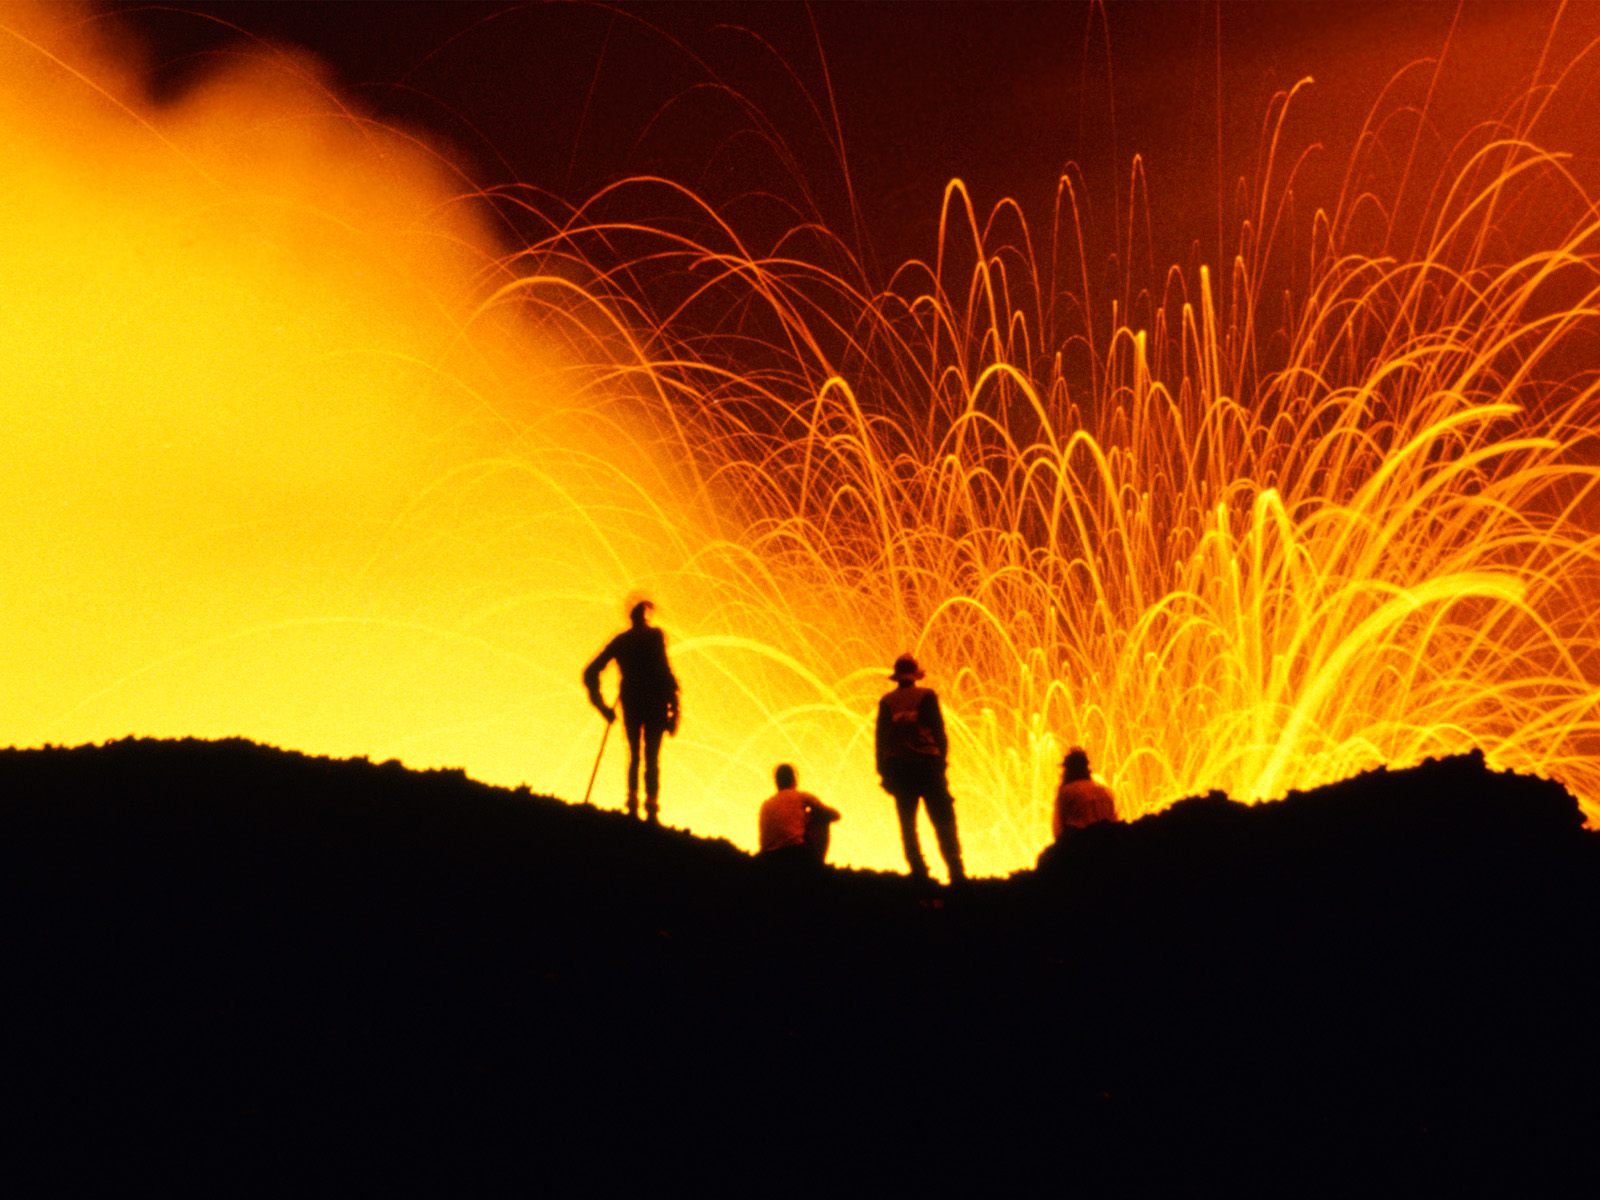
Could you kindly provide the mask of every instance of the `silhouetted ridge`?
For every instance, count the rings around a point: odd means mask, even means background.
[[[298,858],[306,870],[344,860],[424,874],[526,868],[538,862],[560,863],[573,878],[585,872],[615,876],[647,858],[691,873],[712,871],[744,856],[730,844],[663,829],[644,837],[618,814],[474,782],[458,769],[411,772],[393,760],[377,765],[365,759],[332,760],[266,747],[240,739],[222,741],[130,739],[94,747],[0,752],[0,793],[6,797],[5,821],[23,837],[69,838],[114,848],[124,838],[145,839],[149,852],[201,865],[223,852],[256,864]]]
[[[1214,794],[1129,825],[1094,825],[1069,840],[1054,866],[945,896],[889,874],[829,870],[812,879],[777,878],[736,847],[445,772],[314,758],[240,742],[128,741],[70,750],[0,751],[0,860],[12,1029],[22,1050],[6,1066],[31,1114],[14,1133],[43,1147],[76,1130],[169,1166],[217,1154],[221,1172],[317,1161],[317,1183],[342,1164],[352,1180],[476,1177],[621,1188],[766,1179],[775,1119],[793,1109],[830,1131],[820,1159],[786,1159],[785,1179],[892,1187],[1189,1186],[1204,1178],[1321,1179],[1373,1170],[1430,1187],[1514,1167],[1522,1184],[1567,1162],[1583,1138],[1598,1055],[1584,1029],[1600,979],[1591,919],[1600,907],[1600,854],[1571,797],[1550,782],[1490,772],[1472,755],[1382,772],[1249,808]],[[57,1153],[68,1172],[117,1159]]]

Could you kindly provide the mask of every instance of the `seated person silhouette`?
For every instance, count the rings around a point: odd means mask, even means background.
[[[1066,755],[1062,764],[1062,779],[1055,797],[1053,820],[1053,834],[1057,843],[1096,822],[1117,820],[1114,798],[1110,790],[1092,777],[1087,752],[1075,746]]]
[[[1117,806],[1110,789],[1089,774],[1089,756],[1080,746],[1074,746],[1061,761],[1061,786],[1056,789],[1055,812],[1051,824],[1055,839],[1039,855],[1039,870],[1046,870],[1056,863],[1062,847],[1078,832],[1102,821],[1116,821]]]
[[[769,862],[791,861],[804,864],[820,865],[825,862],[830,840],[832,824],[841,818],[841,814],[811,794],[797,789],[797,771],[791,764],[780,764],[774,773],[777,792],[761,804],[758,817],[760,857]]]

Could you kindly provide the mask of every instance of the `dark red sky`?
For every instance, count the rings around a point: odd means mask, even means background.
[[[875,249],[886,262],[929,252],[940,190],[952,175],[968,180],[982,205],[1013,194],[1035,211],[1048,202],[1058,172],[1069,160],[1085,171],[1102,212],[1125,183],[1131,155],[1146,156],[1158,216],[1216,236],[1219,200],[1251,169],[1271,95],[1309,74],[1318,82],[1296,107],[1298,143],[1349,137],[1389,77],[1408,62],[1451,47],[1459,98],[1480,100],[1493,68],[1526,71],[1537,57],[1556,7],[1534,2],[1472,4],[1367,2],[1026,4],[734,4],[278,3],[110,4],[146,41],[158,88],[173,90],[221,56],[252,51],[249,35],[304,46],[330,65],[338,81],[385,119],[428,130],[449,141],[479,183],[532,182],[576,201],[613,179],[645,171],[670,175],[717,199],[801,177],[830,226],[845,228],[850,212],[829,135],[829,79],[851,174]],[[791,147],[798,170],[784,167],[751,132],[764,120]],[[1326,156],[1330,173],[1345,163],[1350,149],[1339,145]]]

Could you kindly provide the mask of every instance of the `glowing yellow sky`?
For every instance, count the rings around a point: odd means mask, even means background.
[[[657,596],[685,686],[685,734],[666,749],[665,819],[750,844],[773,762],[799,755],[808,732],[782,729],[745,701],[753,664],[714,630],[697,641],[688,623],[708,599],[682,583],[682,522],[669,511],[655,527],[619,518],[661,487],[621,430],[632,418],[617,396],[569,393],[559,356],[516,318],[480,305],[505,278],[463,181],[421,141],[365,121],[326,86],[314,61],[264,50],[231,59],[173,106],[150,104],[126,48],[100,44],[105,28],[69,8],[8,7],[0,18],[0,137],[9,148],[0,181],[2,411],[9,443],[0,494],[8,576],[0,600],[0,739],[22,746],[130,736],[244,736],[313,753],[398,757],[412,767],[459,766],[488,781],[581,797],[602,731],[579,686],[580,667],[622,623],[622,599],[639,587]],[[872,804],[835,837],[835,858],[893,864],[898,850],[889,808],[859,760],[848,769]],[[616,738],[595,800],[620,802],[622,751]],[[847,769],[838,756],[805,772],[810,787],[836,790]],[[839,747],[836,721],[812,744]],[[710,717],[731,687],[733,716]]]
[[[10,448],[4,494],[7,560],[4,728],[20,744],[142,733],[244,734],[326,750],[417,726],[398,684],[415,666],[398,662],[393,622],[429,625],[437,619],[414,589],[431,576],[425,564],[381,552],[418,492],[470,449],[459,420],[459,381],[441,376],[472,261],[451,239],[472,231],[434,206],[447,194],[414,147],[341,118],[302,63],[247,61],[176,110],[155,111],[81,47],[60,65],[15,37],[0,40],[4,61],[0,122],[8,147],[0,284],[10,301],[0,336]],[[348,689],[375,671],[396,691],[396,706],[376,715]]]

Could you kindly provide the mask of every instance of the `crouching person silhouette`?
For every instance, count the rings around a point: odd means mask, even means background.
[[[1117,820],[1114,798],[1110,790],[1092,777],[1087,752],[1075,746],[1066,755],[1062,764],[1062,779],[1055,796],[1053,818],[1053,842],[1040,856],[1039,867],[1046,867],[1054,860],[1063,844],[1077,832],[1095,823]]]
[[[1066,755],[1062,764],[1062,781],[1058,788],[1054,804],[1053,833],[1057,841],[1092,824],[1102,821],[1115,821],[1117,817],[1113,795],[1110,790],[1092,777],[1087,752],[1075,746]]]
[[[762,803],[758,814],[760,857],[771,864],[792,863],[806,867],[823,865],[828,851],[832,824],[841,818],[841,814],[811,794],[797,789],[797,770],[790,764],[781,764],[775,770],[776,793]]]
[[[965,879],[953,802],[946,778],[948,742],[937,693],[916,683],[925,675],[911,655],[903,655],[897,659],[890,677],[898,686],[879,700],[875,737],[877,770],[883,787],[895,800],[904,851],[913,878],[926,881],[929,873],[920,848],[916,822],[919,801],[926,806],[952,884],[961,884]]]
[[[600,691],[601,672],[613,661],[617,664],[621,678],[618,695],[629,748],[627,783],[627,813],[636,818],[639,812],[639,775],[643,766],[646,821],[659,824],[659,757],[663,735],[677,732],[680,710],[679,686],[667,659],[664,633],[646,620],[654,604],[644,599],[630,609],[630,628],[615,636],[584,669],[583,678],[591,703],[609,723],[616,719],[616,709],[604,701]]]

